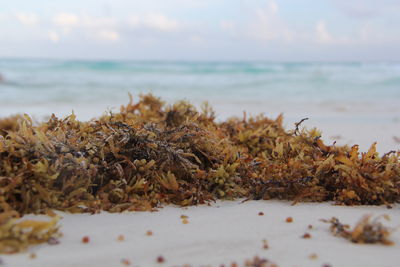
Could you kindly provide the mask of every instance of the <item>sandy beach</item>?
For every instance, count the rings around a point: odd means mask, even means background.
[[[0,267],[381,267],[400,267],[400,0],[320,0],[204,1],[172,0],[36,1],[16,0],[2,4],[0,15]]]
[[[331,203],[302,203],[292,206],[290,201],[248,201],[243,203],[238,201],[219,201],[209,206],[205,205],[183,208],[168,206],[160,209],[156,212],[138,212],[117,214],[103,213],[95,215],[83,214],[67,214],[58,212],[63,218],[60,223],[63,236],[58,245],[41,245],[31,248],[25,253],[2,257],[5,266],[37,266],[43,267],[96,266],[100,267],[119,266],[183,266],[188,263],[192,266],[229,266],[234,261],[241,267],[245,260],[257,256],[267,259],[281,267],[302,266],[319,267],[323,266],[360,267],[376,266],[389,267],[398,266],[398,254],[400,243],[400,231],[395,231],[390,239],[395,243],[392,247],[376,244],[354,244],[346,240],[332,235],[329,230],[329,225],[318,220],[329,219],[334,216],[352,226],[365,214],[376,216],[387,214],[392,218],[390,222],[382,220],[385,225],[398,228],[400,220],[399,206],[395,204],[391,210],[383,206],[336,206]],[[181,214],[188,216],[188,224],[182,224]],[[91,240],[86,244],[81,241],[84,236],[88,236]],[[156,262],[159,255],[165,259],[164,263]],[[268,249],[263,248],[263,239],[267,240]],[[306,239],[301,237],[308,232],[312,238]],[[286,223],[287,217],[293,217],[293,223]],[[117,240],[120,235],[125,236],[123,241]],[[30,258],[31,253],[37,254],[35,259]],[[148,236],[146,231],[152,231],[153,235]],[[37,218],[30,215],[25,218]],[[265,213],[260,217],[259,212]],[[312,224],[312,229],[307,228]]]

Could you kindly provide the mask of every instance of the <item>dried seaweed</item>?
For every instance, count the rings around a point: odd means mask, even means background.
[[[246,259],[243,264],[239,266],[250,267],[278,267],[278,265],[267,259],[262,257],[256,256],[252,257],[254,258]],[[221,264],[218,266],[225,267],[237,267],[240,265],[236,262],[232,262],[232,263],[225,265],[226,264]],[[184,267],[191,267],[194,265],[186,264],[185,264],[181,266]],[[212,266],[210,265],[199,265],[203,267],[208,266]]]
[[[122,107],[119,113],[105,115],[95,120],[83,122],[77,120],[74,114],[62,119],[52,116],[47,122],[36,124],[26,115],[0,121],[0,212],[14,210],[20,213],[42,213],[49,209],[57,209],[72,212],[97,212],[101,210],[116,212],[127,210],[149,210],[171,203],[183,206],[200,204],[220,199],[232,199],[243,197],[250,199],[287,199],[295,201],[325,201],[332,200],[339,204],[351,205],[366,204],[378,205],[400,202],[400,152],[386,154],[380,157],[376,151],[374,143],[367,153],[360,153],[357,147],[325,145],[318,130],[299,129],[300,121],[294,130],[285,130],[282,126],[282,115],[274,120],[261,116],[246,118],[233,118],[217,123],[213,110],[206,105],[201,112],[187,102],[179,102],[171,106],[151,95],[144,95],[135,103],[132,99],[128,105]]]
[[[137,103],[132,100],[117,113],[105,115],[95,120],[85,122],[77,121],[74,113],[62,120],[53,115],[48,121],[38,124],[33,123],[28,115],[0,119],[0,215],[5,219],[10,213],[44,213],[51,208],[71,212],[88,212],[95,213],[104,210],[111,212],[150,210],[170,203],[182,206],[201,204],[220,199],[285,199],[295,201],[334,201],[338,204],[350,205],[371,204],[376,205],[400,202],[400,152],[391,151],[380,157],[374,143],[366,153],[359,153],[357,144],[351,147],[323,144],[319,130],[300,129],[300,125],[305,119],[295,124],[295,130],[286,130],[282,127],[283,115],[273,120],[260,115],[256,117],[233,118],[217,123],[213,110],[205,104],[200,112],[188,103],[182,101],[170,106],[152,95],[143,95]],[[2,233],[18,227],[18,223],[10,219],[0,226]],[[48,237],[55,232],[50,228]]]
[[[0,215],[0,253],[12,254],[23,251],[30,245],[44,243],[56,238],[60,236],[58,229],[57,223],[59,219],[58,217],[54,217],[49,221],[27,220],[22,221],[17,219],[18,215],[14,210],[9,212],[5,212]]]
[[[333,235],[342,237],[352,242],[357,243],[371,243],[369,244],[380,243],[386,245],[391,245],[394,243],[388,239],[393,230],[383,225],[379,220],[382,216],[376,218],[371,221],[371,215],[364,215],[359,221],[352,230],[349,230],[350,226],[346,224],[342,224],[338,219],[334,217],[329,220],[320,220],[331,224],[330,229]],[[388,219],[388,216],[383,216],[384,218]]]
[[[18,130],[19,123],[22,118],[23,120],[23,117],[19,115],[15,115],[7,118],[0,119],[0,135],[5,136],[6,136],[8,131],[14,131]],[[1,82],[1,78],[0,80]]]
[[[246,260],[244,266],[247,267],[276,267],[278,266],[267,259],[258,257],[259,256],[256,256],[252,259]]]

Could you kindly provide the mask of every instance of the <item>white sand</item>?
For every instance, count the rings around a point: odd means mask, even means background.
[[[195,267],[204,265],[219,266],[224,263],[226,267],[234,260],[242,264],[245,259],[258,255],[269,259],[280,266],[321,266],[326,263],[332,266],[363,266],[399,266],[400,231],[393,233],[392,240],[397,243],[393,246],[353,244],[344,239],[332,236],[329,230],[329,225],[318,220],[335,216],[344,222],[354,225],[363,214],[389,214],[393,220],[384,223],[390,226],[398,226],[400,222],[400,206],[396,205],[391,210],[383,206],[377,207],[369,206],[355,207],[335,206],[330,203],[301,203],[291,207],[290,202],[280,201],[250,201],[242,203],[238,201],[215,202],[212,206],[202,206],[183,208],[169,206],[154,212],[141,212],[117,214],[102,213],[97,215],[60,213],[64,217],[61,222],[63,236],[59,245],[42,245],[33,247],[26,253],[9,256],[2,256],[5,266],[55,266],[59,267],[68,266],[124,266],[120,259],[127,259],[133,264],[129,266],[181,266],[188,263]],[[180,215],[189,215],[189,224],[183,224]],[[90,236],[90,243],[84,244],[80,241],[84,235]],[[160,254],[167,260],[162,264],[156,263],[156,259]],[[300,237],[307,231],[312,236],[309,240]],[[263,249],[263,239],[268,239],[269,249]],[[295,220],[291,223],[284,222],[289,215]],[[118,241],[117,237],[123,233],[126,241]],[[37,259],[30,259],[29,254],[33,252],[37,254]],[[313,260],[308,257],[315,252],[319,258]],[[146,236],[148,229],[154,232],[153,236]],[[311,231],[307,227],[310,223],[314,226]],[[260,211],[264,212],[264,216],[257,215]]]

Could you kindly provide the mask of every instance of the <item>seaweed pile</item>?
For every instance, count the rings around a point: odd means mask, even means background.
[[[170,203],[183,206],[207,203],[216,199],[284,199],[296,201],[334,201],[338,204],[351,205],[371,204],[376,205],[400,202],[400,152],[390,152],[379,157],[374,143],[367,153],[359,153],[357,145],[351,147],[324,144],[317,129],[300,129],[300,123],[292,130],[285,130],[282,126],[282,115],[273,120],[263,116],[234,118],[221,122],[216,122],[214,113],[208,105],[203,105],[201,112],[187,102],[180,102],[170,105],[151,95],[143,95],[137,103],[131,101],[116,114],[106,114],[95,120],[83,122],[77,120],[74,114],[62,119],[52,116],[47,122],[36,124],[27,115],[0,120],[0,213],[15,211],[22,215],[28,213],[45,213],[49,208],[73,212],[88,212],[95,213],[101,210],[112,212],[150,210]]]

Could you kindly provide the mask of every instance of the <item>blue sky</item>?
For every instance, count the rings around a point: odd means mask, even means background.
[[[396,0],[226,0],[78,0],[58,1],[51,0],[32,1],[14,0],[2,1],[0,11],[0,57],[31,57],[54,58],[93,59],[182,60],[252,60],[293,61],[400,61],[400,1]]]

